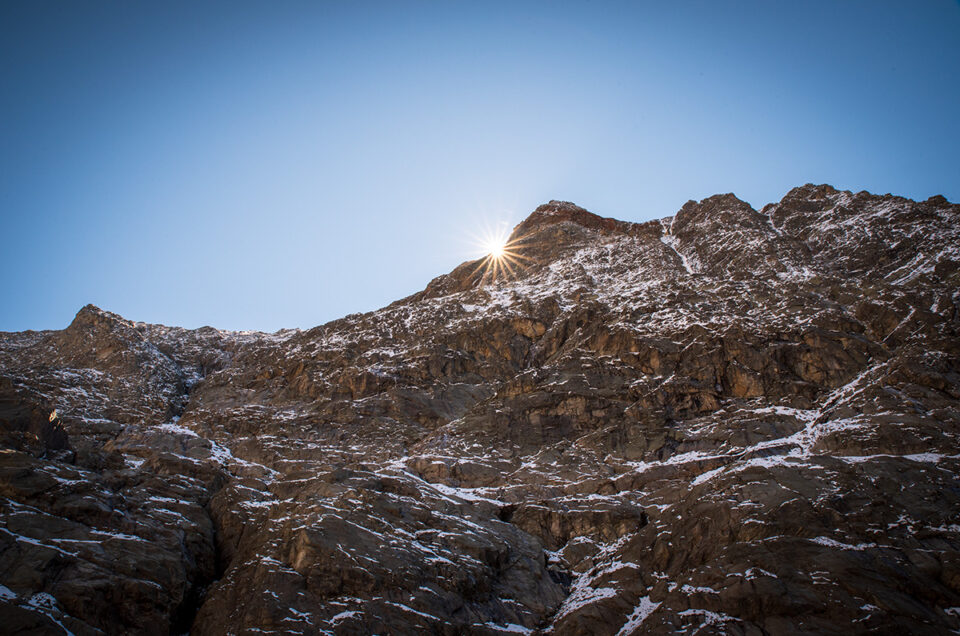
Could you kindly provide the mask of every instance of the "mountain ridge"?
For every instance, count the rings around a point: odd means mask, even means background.
[[[594,214],[570,201],[552,200],[539,206],[513,229],[507,239],[507,243],[514,243],[523,239],[532,227],[570,222],[589,229],[602,229],[608,231],[619,231],[627,234],[660,224],[666,235],[672,234],[672,229],[666,229],[666,222],[673,222],[680,213],[693,211],[699,208],[715,209],[719,205],[745,206],[758,215],[769,218],[768,211],[795,200],[808,201],[810,194],[822,199],[829,195],[841,195],[872,198],[886,198],[913,204],[921,203],[936,206],[954,206],[942,195],[934,195],[921,202],[889,194],[878,195],[865,191],[856,192],[839,190],[828,184],[808,183],[791,189],[778,203],[768,203],[757,210],[733,193],[715,194],[698,201],[690,200],[685,203],[677,214],[647,221],[626,221]],[[288,331],[307,330],[311,328],[287,327],[272,332],[256,330],[221,330],[209,325],[195,329],[214,329],[239,333],[250,333],[275,334]],[[159,323],[144,323],[129,320],[119,315],[87,303],[78,313],[88,310],[99,312],[136,324],[166,326]],[[427,288],[435,281],[451,275],[462,268],[474,268],[486,258],[481,258],[463,262],[447,274],[441,274],[428,283]],[[388,304],[384,307],[404,302],[411,298],[418,298],[425,293],[425,289]],[[41,332],[0,332],[5,333],[45,333]],[[328,322],[336,322],[339,317]],[[374,313],[378,310],[362,313]]]

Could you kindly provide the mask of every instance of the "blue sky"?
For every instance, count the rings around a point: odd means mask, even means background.
[[[88,301],[138,321],[235,329],[310,327],[349,313],[372,310],[423,288],[430,279],[479,254],[470,238],[492,223],[517,223],[547,199],[571,200],[601,215],[639,222],[672,214],[687,200],[732,191],[758,208],[806,181],[922,199],[938,193],[960,202],[960,4],[954,1],[890,2],[337,2],[36,2],[0,2],[0,211],[2,215],[4,292],[0,307],[0,330],[63,328]]]

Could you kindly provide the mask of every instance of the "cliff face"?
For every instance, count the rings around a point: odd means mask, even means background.
[[[638,225],[599,217],[566,202],[542,205],[513,232],[513,275],[492,277],[475,261],[431,282],[424,291],[373,313],[349,316],[314,329],[266,334],[183,329],[135,323],[88,305],[64,331],[0,334],[0,615],[6,629],[31,633],[346,633],[769,634],[870,632],[943,633],[960,629],[960,210],[939,196],[922,202],[807,185],[759,211],[729,194],[688,203],[673,217]]]

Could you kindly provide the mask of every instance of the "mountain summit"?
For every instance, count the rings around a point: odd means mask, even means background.
[[[38,633],[567,634],[835,634],[889,632],[940,634],[960,629],[960,207],[936,196],[922,202],[806,184],[758,211],[729,193],[686,204],[672,217],[639,224],[605,218],[558,200],[538,207],[510,236],[515,262],[493,277],[489,258],[468,262],[430,282],[424,290],[375,312],[352,315],[315,328],[266,334],[140,324],[87,305],[65,331],[0,333],[0,618],[10,632]]]

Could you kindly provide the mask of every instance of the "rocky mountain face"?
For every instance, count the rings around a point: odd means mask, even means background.
[[[513,270],[494,277],[482,262],[466,263],[414,295],[375,312],[353,315],[310,330],[261,334],[138,324],[88,305],[64,331],[0,334],[0,622],[7,633],[142,634],[740,634],[957,633],[960,618],[960,207],[936,196],[923,202],[806,185],[758,211],[729,193],[686,204],[675,216],[638,225],[599,217],[567,202],[540,206],[513,233]]]

